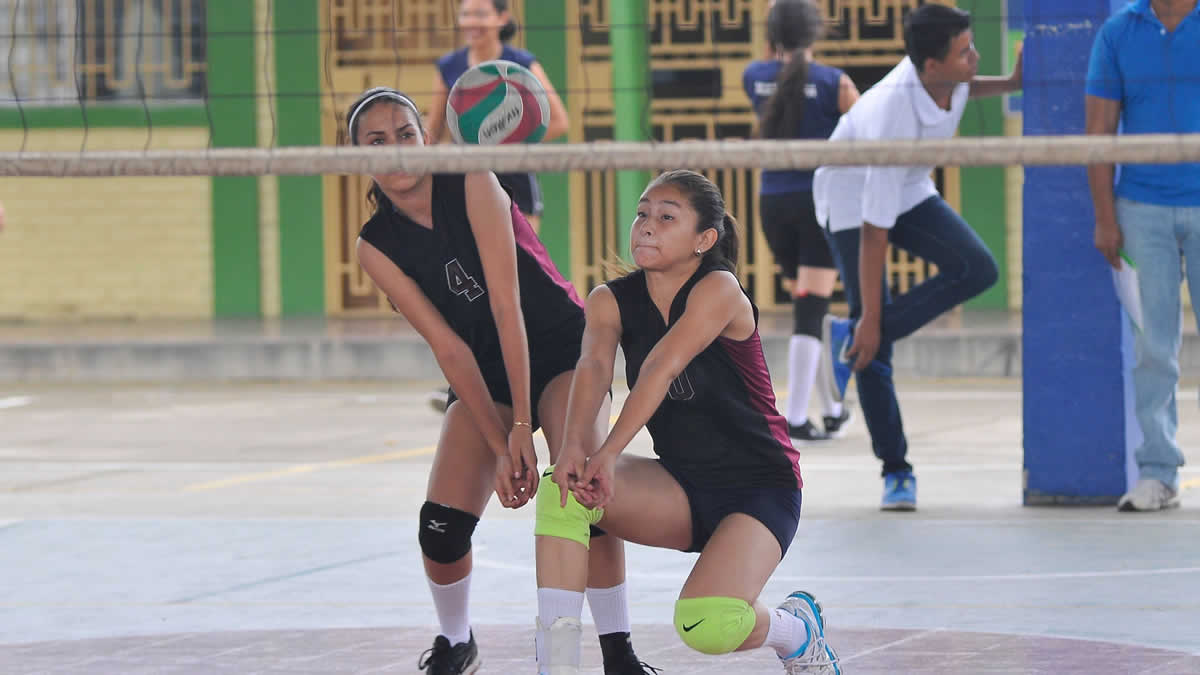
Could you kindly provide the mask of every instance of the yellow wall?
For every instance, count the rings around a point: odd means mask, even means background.
[[[1023,281],[1022,277],[1023,265],[1022,235],[1023,221],[1023,192],[1024,170],[1023,166],[1010,166],[1006,168],[1005,197],[1007,204],[1007,235],[1006,239],[1007,255],[1007,265],[1008,303],[1009,309],[1019,311],[1022,307]],[[1023,136],[1023,119],[1020,114],[1005,116],[1005,136]]]
[[[281,312],[280,260],[278,188],[278,178],[274,176],[263,176],[258,179],[259,191],[259,224],[261,304],[263,317],[278,317]],[[271,91],[275,85],[274,35],[272,31],[270,0],[255,0],[255,28],[263,38],[255,41],[256,61],[255,67],[257,92]],[[268,96],[261,96],[256,99],[257,115],[257,138],[259,147],[272,147],[275,143],[276,130],[274,126],[275,117],[272,112],[273,98]]]
[[[7,224],[0,236],[0,318],[78,318],[210,317],[213,305],[210,179],[193,178],[5,178],[0,185],[0,196],[7,213]],[[87,150],[113,150],[145,147],[146,129],[91,129],[87,136]],[[149,136],[154,149],[194,149],[208,146],[207,128],[158,128]],[[76,129],[30,130],[26,150],[77,151],[82,145],[84,131]],[[0,130],[0,147],[20,147],[23,130]]]

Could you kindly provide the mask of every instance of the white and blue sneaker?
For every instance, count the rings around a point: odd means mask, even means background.
[[[795,652],[788,657],[779,656],[787,675],[841,675],[838,657],[834,649],[825,643],[825,626],[820,603],[809,593],[797,590],[788,596],[778,608],[795,616],[804,622],[808,631],[808,640]]]
[[[916,511],[917,490],[916,479],[912,472],[903,471],[884,475],[884,488],[880,509],[886,511]]]
[[[822,323],[822,359],[826,361],[824,371],[828,380],[827,385],[834,400],[840,402],[844,400],[845,391],[852,373],[852,363],[845,354],[851,343],[852,321],[826,314]]]

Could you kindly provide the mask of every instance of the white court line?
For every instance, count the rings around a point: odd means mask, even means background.
[[[911,641],[920,639],[944,631],[941,627],[936,629],[926,630],[919,633],[902,638],[849,656],[844,658],[839,658],[838,664],[847,663],[856,659],[888,648],[897,646]]]
[[[27,396],[11,396],[0,398],[0,409],[8,409],[22,407],[28,405],[34,400],[33,397]]]
[[[771,581],[789,581],[841,583],[941,582],[1034,581],[1057,579],[1075,579],[1200,574],[1200,567],[1182,567],[1178,568],[1160,568],[1137,570],[1129,570],[1023,573],[987,575],[933,575],[881,576],[830,576],[808,575],[771,575]],[[473,562],[476,566],[499,570],[527,573],[534,573],[534,567],[476,558]],[[680,573],[638,571],[638,578],[679,579]]]

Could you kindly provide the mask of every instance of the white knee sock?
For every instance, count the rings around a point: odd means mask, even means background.
[[[627,633],[631,632],[627,590],[625,582],[616,586],[604,589],[596,588],[586,588],[586,595],[591,614],[596,626],[597,634],[602,635],[622,632]]]
[[[789,342],[788,359],[788,372],[789,370],[787,417],[789,424],[797,426],[803,425],[808,419],[808,410],[811,392],[816,379],[822,344],[820,340],[807,335],[792,335]]]
[[[462,579],[447,585],[440,585],[428,579],[441,629],[441,634],[447,638],[451,645],[468,642],[470,638],[469,606],[470,574]]]
[[[537,660],[539,665],[544,666],[550,664],[549,641],[547,633],[556,620],[564,617],[573,621],[578,625],[584,601],[584,593],[556,588],[537,588],[538,611],[537,632],[535,642]],[[580,646],[577,640],[574,649],[574,663],[578,665]],[[561,645],[555,647],[556,652],[560,650]]]
[[[807,647],[811,637],[808,625],[804,620],[784,610],[776,608],[769,611],[770,623],[766,638],[765,645],[774,649],[781,658],[788,658]]]
[[[822,358],[817,361],[819,363],[816,389],[819,395],[823,415],[829,417],[839,417],[843,411],[843,403],[835,400],[829,387],[825,385],[827,376],[826,372],[827,368],[825,359]]]

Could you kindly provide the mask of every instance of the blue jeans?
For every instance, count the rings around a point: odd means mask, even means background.
[[[1136,363],[1133,370],[1136,415],[1144,440],[1135,453],[1140,478],[1156,479],[1174,487],[1177,483],[1178,469],[1185,461],[1175,439],[1177,424],[1176,389],[1180,373],[1178,356],[1181,344],[1181,277],[1185,270],[1193,301],[1193,311],[1200,324],[1200,213],[1200,207],[1167,207],[1119,198],[1116,203],[1116,215],[1124,238],[1125,250],[1137,267],[1143,315],[1143,332],[1136,336]]]
[[[886,368],[867,368],[855,374],[861,408],[871,437],[874,454],[883,462],[883,474],[913,470],[906,460],[907,446],[890,366],[893,343],[909,335],[947,311],[990,288],[998,280],[998,270],[994,259],[984,243],[963,219],[939,196],[933,196],[901,215],[889,233],[890,244],[936,265],[937,273],[903,294],[890,298],[886,275],[884,279],[880,347],[875,359]],[[859,272],[860,229],[826,232],[844,285],[852,319],[857,319],[862,312]]]

